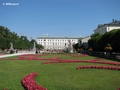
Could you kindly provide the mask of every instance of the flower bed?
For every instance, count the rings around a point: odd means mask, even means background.
[[[43,62],[43,64],[47,64],[56,63],[69,63],[82,62],[86,62],[88,61],[78,60],[53,60],[55,61],[47,62]]]
[[[119,67],[111,66],[78,66],[77,69],[85,69],[90,68],[103,69],[116,70],[120,70],[120,68]]]
[[[24,89],[31,90],[48,90],[42,86],[39,86],[34,79],[38,74],[39,73],[32,73],[26,76],[22,79],[22,85],[26,88]]]
[[[120,66],[120,63],[118,62],[99,62],[95,59],[96,60],[85,60],[87,61],[81,60],[56,60],[49,62],[43,62],[43,64],[47,64],[60,63],[74,63],[83,62],[92,63],[105,64],[115,65]],[[97,61],[97,62],[96,63],[96,61]]]
[[[100,61],[104,59],[100,58],[96,58],[92,60],[61,60],[60,57],[50,58],[40,58],[40,56],[45,56],[42,54],[43,55],[36,54],[38,55],[32,54],[28,54],[26,55],[21,55],[17,57],[19,58],[1,58],[0,60],[50,60],[49,62],[45,62],[41,64],[47,64],[62,63],[76,63],[80,62],[93,63],[103,64],[116,65],[114,66],[78,66],[77,69],[85,69],[90,68],[103,69],[116,70],[120,70],[120,67],[117,66],[120,66],[120,63],[118,62],[106,62]],[[25,88],[27,90],[48,90],[42,86],[39,86],[34,79],[38,74],[39,73],[32,73],[26,76],[22,79],[22,84]],[[77,56],[81,56],[82,55],[77,55]],[[76,56],[72,56],[74,57],[76,57]],[[3,89],[6,90],[8,89]],[[73,55],[69,55],[71,56]]]
[[[0,60],[22,60],[19,58],[0,58]]]

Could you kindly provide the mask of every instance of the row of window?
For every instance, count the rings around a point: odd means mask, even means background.
[[[64,46],[46,46],[43,48],[48,49],[64,49],[66,47]]]
[[[40,39],[37,41],[68,41],[68,39]],[[76,39],[72,39],[71,41],[76,41]]]
[[[58,43],[46,42],[48,43],[43,42],[39,42],[38,44],[45,45],[66,45],[68,43]]]
[[[64,49],[66,47],[52,47],[46,46],[45,49]]]

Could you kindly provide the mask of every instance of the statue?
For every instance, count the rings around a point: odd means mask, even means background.
[[[10,52],[11,50],[14,51],[12,41],[10,44]]]
[[[73,53],[73,48],[72,44],[70,40],[68,40],[68,49],[70,53]]]
[[[82,42],[81,39],[81,37],[78,41],[79,46],[80,46]]]
[[[34,45],[33,50],[36,50],[36,45],[34,41]]]

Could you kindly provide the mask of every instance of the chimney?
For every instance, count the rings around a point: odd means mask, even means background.
[[[114,22],[114,19],[112,19],[112,22]]]
[[[114,21],[117,22],[117,20]]]

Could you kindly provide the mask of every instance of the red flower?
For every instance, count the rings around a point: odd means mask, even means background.
[[[34,79],[38,74],[39,73],[33,73],[31,74],[30,74],[23,78],[22,81],[23,86],[28,90],[47,90],[47,89],[43,87],[38,85]]]

